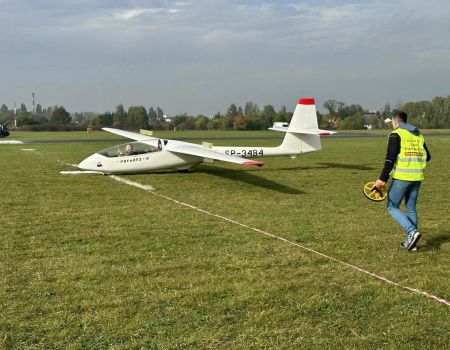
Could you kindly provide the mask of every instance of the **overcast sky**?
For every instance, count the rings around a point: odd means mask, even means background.
[[[169,115],[185,112],[190,114],[224,112],[231,103],[243,105],[247,101],[263,104],[285,105],[292,111],[298,97],[315,97],[318,105],[331,98],[348,103],[359,103],[370,109],[381,108],[387,101],[394,105],[399,101],[421,100],[450,94],[450,0],[319,1],[201,0],[174,1],[170,0],[0,0],[0,102],[12,108],[14,101],[23,102],[31,109],[31,93],[35,91],[37,103],[45,107],[56,104],[65,106],[69,111],[114,111],[116,104],[159,106]]]

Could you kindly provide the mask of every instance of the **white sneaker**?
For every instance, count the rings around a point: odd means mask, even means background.
[[[417,243],[421,237],[421,233],[418,231],[416,231],[408,235],[406,240],[402,245],[403,247],[409,251],[410,251],[417,247],[416,246]]]

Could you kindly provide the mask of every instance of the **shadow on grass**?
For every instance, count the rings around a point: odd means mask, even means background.
[[[447,232],[434,237],[428,238],[426,240],[426,245],[421,247],[419,247],[423,250],[439,250],[443,244],[450,242],[450,233]]]
[[[248,171],[237,170],[222,168],[209,168],[205,167],[200,169],[201,171],[208,174],[231,180],[238,181],[255,186],[287,194],[306,194],[306,192],[300,191],[297,189],[290,187],[284,185],[262,177],[255,175]]]
[[[316,163],[316,165],[308,165],[302,166],[302,165],[290,167],[285,167],[268,169],[264,169],[264,172],[279,171],[288,171],[303,170],[326,169],[333,169],[337,168],[353,170],[360,170],[364,171],[365,170],[369,171],[370,170],[374,170],[375,168],[363,165],[352,164],[330,163]]]
[[[238,170],[215,167],[205,167],[199,166],[183,174],[175,170],[170,170],[154,171],[149,174],[162,175],[175,175],[180,176],[184,175],[190,176],[188,175],[194,172],[199,172],[223,178],[241,182],[267,189],[287,194],[293,194],[297,195],[302,194],[307,194],[307,193],[291,187],[286,186],[268,179],[252,174],[252,172],[257,171],[257,169],[253,170]],[[132,177],[142,175],[138,173],[136,174],[123,174]]]
[[[316,164],[323,165],[324,168],[340,168],[344,169],[361,170],[374,170],[374,168],[360,164],[345,164],[337,163],[321,162],[323,163],[318,163]]]

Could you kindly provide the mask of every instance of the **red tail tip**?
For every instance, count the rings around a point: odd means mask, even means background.
[[[307,105],[315,105],[315,101],[314,98],[301,98],[298,100],[298,104]]]
[[[264,163],[256,161],[249,160],[251,161],[245,161],[241,164],[246,165],[255,165],[259,167],[263,166],[264,164]]]

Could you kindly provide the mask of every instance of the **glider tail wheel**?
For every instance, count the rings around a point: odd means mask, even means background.
[[[386,198],[388,193],[387,188],[383,185],[379,190],[376,186],[374,181],[371,181],[366,183],[363,187],[363,192],[365,196],[369,199],[373,201],[382,201]]]

